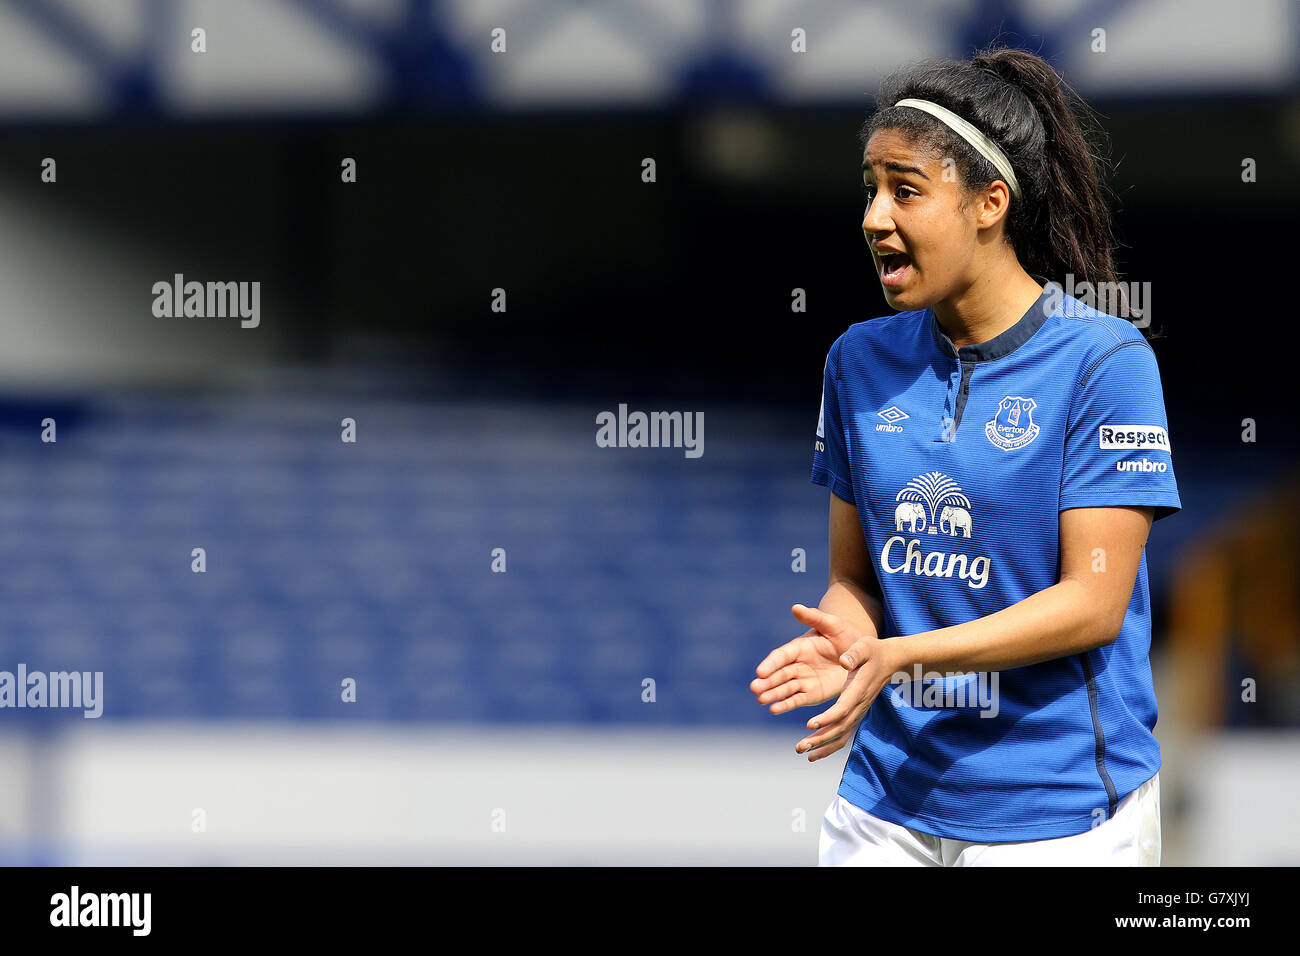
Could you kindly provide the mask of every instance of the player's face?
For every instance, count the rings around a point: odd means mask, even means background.
[[[923,309],[951,296],[966,281],[976,249],[977,232],[973,215],[962,206],[963,193],[950,163],[947,174],[942,160],[917,150],[908,138],[894,130],[880,130],[872,135],[864,152],[863,180],[867,202],[862,225],[886,299],[891,307],[900,310]]]

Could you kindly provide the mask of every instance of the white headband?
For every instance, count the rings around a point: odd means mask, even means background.
[[[1013,195],[1018,201],[1021,197],[1021,191],[1010,162],[1000,148],[990,139],[974,126],[951,111],[930,101],[908,98],[897,101],[894,106],[909,106],[926,112],[939,119],[955,131],[996,168],[1008,185]]]

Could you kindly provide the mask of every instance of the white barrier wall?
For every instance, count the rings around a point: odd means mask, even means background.
[[[1202,740],[1189,760],[1185,835],[1189,865],[1300,866],[1300,735],[1291,730],[1236,732]]]
[[[0,732],[0,765],[4,774],[4,785],[0,787],[0,848],[24,842],[35,829],[31,799],[35,784],[35,776],[31,765],[32,755],[32,746],[28,737],[12,731]]]
[[[836,791],[846,752],[812,765],[793,752],[796,737],[781,733],[746,734],[700,727],[676,732],[511,728],[361,729],[324,725],[299,728],[216,725],[125,728],[108,725],[77,731],[65,739],[56,778],[60,807],[56,844],[63,844],[70,864],[132,863],[675,864],[815,864],[819,821]]]
[[[6,768],[6,786],[0,788],[0,861],[81,865],[204,864],[622,865],[627,864],[814,865],[820,819],[838,785],[844,754],[811,765],[796,755],[784,732],[751,734],[698,728],[676,731],[453,727],[407,729],[213,724],[184,726],[92,725],[39,744],[10,733],[0,735],[0,765]],[[1300,865],[1300,734],[1240,733],[1200,739],[1184,766],[1162,770],[1164,865]]]

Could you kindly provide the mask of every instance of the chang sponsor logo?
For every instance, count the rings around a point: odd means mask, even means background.
[[[972,556],[962,552],[922,548],[922,537],[907,537],[923,533],[936,536],[932,543],[938,544],[937,535],[968,539],[972,537],[971,503],[954,480],[937,471],[913,478],[896,496],[894,519],[896,534],[887,539],[880,553],[880,569],[887,574],[913,574],[935,577],[956,577],[963,580],[973,589],[981,589],[987,585],[991,563],[987,555]]]
[[[987,556],[978,556],[972,559],[964,553],[947,553],[935,550],[926,552],[921,549],[919,539],[906,540],[901,534],[889,538],[881,551],[881,569],[890,574],[914,574],[926,576],[957,577],[966,581],[971,589],[981,589],[987,585],[990,560]]]

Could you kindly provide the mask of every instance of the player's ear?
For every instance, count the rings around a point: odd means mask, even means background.
[[[999,179],[992,182],[978,193],[976,197],[977,219],[976,224],[978,229],[987,229],[1004,220],[1009,210],[1010,192],[1005,182]]]

